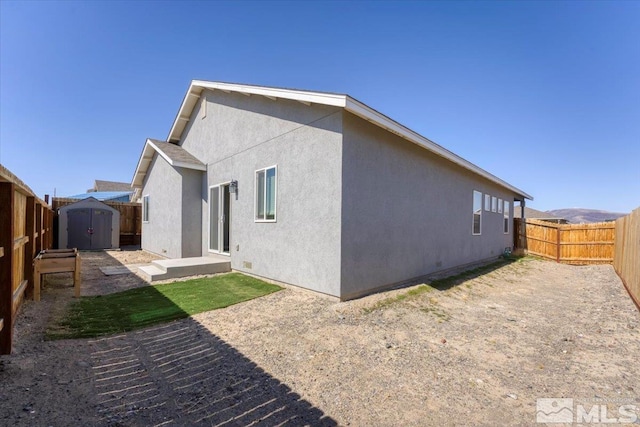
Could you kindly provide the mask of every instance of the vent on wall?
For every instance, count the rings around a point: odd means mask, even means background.
[[[243,268],[252,269],[252,263],[247,261],[243,261]]]

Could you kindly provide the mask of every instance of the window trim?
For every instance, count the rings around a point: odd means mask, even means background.
[[[497,205],[498,213],[502,214],[503,212],[503,200],[502,198],[498,198],[498,199]]]
[[[496,196],[492,196],[491,199],[491,212],[497,212],[497,198]]]
[[[491,198],[490,194],[485,193],[484,196],[484,210],[488,212],[491,210]]]
[[[482,219],[483,205],[482,207],[483,199],[483,194],[482,192],[477,190],[473,190],[472,195],[473,196],[472,201],[472,235],[474,236],[478,236],[482,234]],[[475,197],[475,193],[481,194],[480,195],[480,207],[478,211],[479,212],[478,214],[480,219],[479,224],[479,232],[475,233],[474,227],[475,223],[475,216],[476,214],[473,208],[473,205]]]
[[[510,224],[511,221],[510,216],[510,202],[504,199],[503,204],[504,202],[503,217],[503,230],[504,234],[509,234],[511,229]],[[505,224],[506,226],[506,232],[505,229]]]
[[[142,223],[149,223],[149,204],[150,196],[151,195],[147,194],[142,196]]]
[[[278,184],[278,170],[277,164],[254,170],[254,223],[273,223],[277,222],[277,206]],[[274,219],[266,219],[266,209],[267,205],[266,190],[267,187],[266,182],[266,171],[274,168],[275,172],[274,202]],[[263,219],[259,219],[257,214],[258,212],[258,201],[257,194],[258,196],[257,174],[263,170],[265,173],[265,180],[264,195],[265,211]]]

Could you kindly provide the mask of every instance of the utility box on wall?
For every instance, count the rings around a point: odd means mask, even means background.
[[[89,196],[89,198],[67,205],[58,210],[58,247],[62,249],[69,248],[76,248],[82,250],[113,249],[119,248],[120,224],[120,215],[119,211]]]

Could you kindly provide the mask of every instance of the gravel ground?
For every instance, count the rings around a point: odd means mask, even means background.
[[[352,425],[356,426],[439,425],[535,425],[537,398],[568,397],[590,409],[593,404],[606,404],[611,418],[618,417],[617,408],[622,404],[640,405],[640,315],[610,265],[577,267],[529,259],[493,270],[444,291],[434,291],[391,304],[384,301],[408,290],[404,288],[344,303],[294,287],[251,301],[154,328],[93,340],[43,341],[44,328],[51,317],[61,315],[72,296],[70,278],[50,275],[40,303],[26,301],[17,320],[14,354],[0,357],[0,425],[14,426],[123,425]],[[108,293],[145,284],[137,275],[103,276],[97,266],[147,262],[154,258],[140,251],[83,253],[83,295]]]

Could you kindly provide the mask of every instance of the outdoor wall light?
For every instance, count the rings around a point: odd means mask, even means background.
[[[229,193],[237,193],[238,185],[238,184],[237,180],[232,180],[229,184]]]

